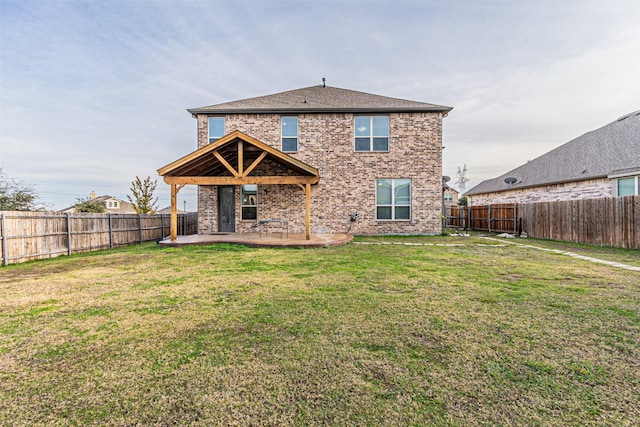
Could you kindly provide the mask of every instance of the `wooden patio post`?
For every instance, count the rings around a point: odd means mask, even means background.
[[[171,205],[170,228],[170,241],[177,241],[177,198],[178,188],[177,184],[171,184]]]

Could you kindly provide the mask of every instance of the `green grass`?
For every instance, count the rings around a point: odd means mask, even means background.
[[[474,237],[389,237],[356,239],[356,244],[324,249],[260,249],[226,245],[164,249],[151,244],[9,266],[0,269],[0,425],[509,425],[532,426],[634,425],[640,417],[640,274],[531,248],[514,248]],[[530,240],[525,243],[595,256],[623,257],[628,264],[640,265],[640,253]],[[362,245],[381,241],[424,245]]]

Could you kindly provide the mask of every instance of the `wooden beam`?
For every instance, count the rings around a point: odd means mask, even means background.
[[[314,175],[320,175],[317,169],[295,158],[248,135],[238,131],[235,131],[237,137],[258,148],[270,154],[274,157],[281,159],[287,164],[298,168]]]
[[[224,136],[213,143],[207,145],[159,169],[157,173],[161,176],[167,176],[177,169],[211,152],[217,152],[217,150],[227,144],[232,143],[237,138],[253,146],[270,154],[274,157],[282,160],[284,164],[290,167],[295,167],[318,177],[319,173],[317,169],[278,150],[250,136],[238,131],[234,131],[229,134]],[[234,176],[239,175],[234,172]]]
[[[197,185],[229,185],[260,184],[267,185],[274,184],[317,184],[320,179],[316,176],[248,176],[240,177],[200,176],[164,176],[164,182],[168,184]]]
[[[243,147],[244,143],[242,139],[239,139],[238,142],[237,152],[238,162],[237,168],[238,174],[238,176],[244,176],[243,172],[244,166],[243,151]]]
[[[230,165],[218,151],[213,151],[214,156],[232,173],[235,177],[239,177],[239,175],[237,171]]]
[[[266,151],[263,151],[255,161],[246,169],[242,175],[244,177],[248,176],[268,154]]]
[[[238,137],[242,133],[235,131],[222,137],[213,143],[204,146],[163,167],[158,170],[159,175],[163,176],[173,170],[186,164],[199,157],[200,157],[209,152],[214,151]]]

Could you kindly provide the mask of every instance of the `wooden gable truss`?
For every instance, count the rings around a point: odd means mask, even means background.
[[[306,239],[310,240],[310,185],[319,183],[319,173],[317,169],[282,152],[254,138],[239,131],[235,131],[159,169],[158,173],[167,184],[171,185],[171,241],[177,240],[177,193],[186,185],[241,185],[245,184],[276,185],[290,184],[299,186],[305,192],[306,210],[305,220],[306,230]],[[269,175],[256,174],[258,167],[266,162],[276,166],[277,173]]]

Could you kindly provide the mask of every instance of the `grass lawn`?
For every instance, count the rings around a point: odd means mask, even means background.
[[[612,426],[637,425],[640,415],[640,274],[531,248],[520,248],[472,237],[357,238],[355,244],[325,249],[259,249],[236,246],[164,248],[149,244],[0,268],[0,425],[427,425]],[[527,243],[597,256],[598,252],[640,266],[640,251],[604,250],[528,239]],[[434,244],[425,246],[357,244],[382,241]]]

